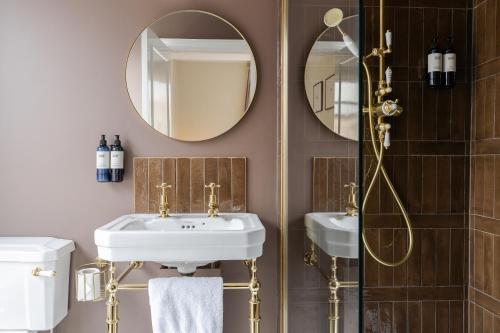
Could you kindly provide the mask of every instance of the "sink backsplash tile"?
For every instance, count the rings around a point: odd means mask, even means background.
[[[134,172],[134,208],[136,213],[158,213],[159,199],[159,190],[155,187],[163,182],[173,185],[168,197],[171,213],[202,213],[208,211],[208,191],[203,186],[212,182],[222,185],[218,191],[219,211],[224,212],[246,212],[246,157],[224,157],[176,158],[164,157],[166,158],[136,157],[133,164]]]
[[[358,183],[357,157],[313,157],[313,212],[334,212],[345,211],[347,197],[347,193],[343,185],[353,182]]]

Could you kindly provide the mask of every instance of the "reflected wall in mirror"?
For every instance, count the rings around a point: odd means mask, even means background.
[[[216,137],[226,132],[240,121],[248,109],[254,97],[257,83],[257,71],[254,57],[249,45],[241,33],[229,22],[211,13],[195,10],[184,10],[171,13],[159,19],[142,31],[131,48],[127,63],[126,80],[130,98],[139,115],[154,129],[172,138],[185,141],[200,141]]]
[[[304,78],[305,91],[310,105],[316,116],[325,126],[338,135],[353,140],[358,140],[359,84],[358,42],[356,40],[359,34],[358,29],[359,23],[356,15],[343,18],[343,12],[335,7],[333,11],[335,18],[329,21],[329,16],[325,15],[325,23],[328,27],[319,36],[314,43],[309,53],[306,64]],[[320,85],[322,89],[321,93],[316,90]],[[317,103],[319,98],[323,99],[321,103]]]

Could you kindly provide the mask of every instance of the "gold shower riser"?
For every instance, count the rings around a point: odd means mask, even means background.
[[[373,48],[370,54],[363,57],[361,64],[365,72],[367,81],[367,94],[368,106],[362,108],[363,113],[367,115],[369,121],[370,139],[375,157],[377,161],[377,165],[369,184],[364,194],[364,199],[362,205],[362,214],[364,215],[366,210],[366,206],[377,177],[383,176],[383,177],[400,211],[406,225],[408,233],[408,247],[406,253],[401,259],[391,262],[384,260],[376,254],[369,244],[365,234],[365,230],[363,226],[362,230],[362,238],[365,249],[371,257],[383,266],[392,267],[396,267],[401,265],[406,262],[412,253],[414,238],[410,219],[405,207],[390,179],[383,164],[384,150],[388,148],[385,144],[386,137],[390,128],[390,124],[383,123],[385,117],[397,116],[401,114],[402,108],[398,106],[398,100],[384,100],[384,96],[393,91],[384,78],[385,55],[392,53],[392,34],[390,43],[386,41],[386,45],[384,45],[384,0],[380,0],[379,5],[379,44],[378,48]],[[373,57],[378,57],[378,72],[379,78],[377,90],[374,92],[378,102],[374,104],[372,92],[372,78],[367,64],[367,60]],[[374,130],[378,131],[379,148],[377,145],[377,140]],[[374,118],[377,119],[377,125],[374,124]],[[394,105],[397,109],[391,109]]]
[[[316,267],[324,278],[329,282],[328,284],[330,293],[329,298],[329,312],[328,316],[329,324],[329,333],[338,333],[338,322],[340,318],[340,308],[339,310],[340,299],[338,296],[338,290],[341,288],[353,288],[358,287],[358,281],[339,281],[337,275],[337,257],[333,256],[331,258],[330,273],[325,273],[321,268],[317,259],[314,243],[311,242],[309,251],[304,254],[304,262],[309,266]]]
[[[147,290],[149,285],[145,283],[129,284],[122,284],[119,282],[135,269],[142,268],[142,262],[131,262],[127,268],[116,278],[116,263],[97,260],[101,263],[109,264],[109,268],[110,280],[106,287],[107,299],[106,304],[107,314],[106,319],[107,329],[107,333],[118,333],[118,325],[119,321],[118,314],[118,302],[116,294],[120,290]],[[257,296],[260,289],[260,283],[257,278],[257,270],[256,259],[250,259],[243,261],[248,268],[250,280],[249,282],[233,283],[223,283],[224,290],[249,290],[251,296],[249,302],[249,319],[250,333],[260,333],[260,298]]]

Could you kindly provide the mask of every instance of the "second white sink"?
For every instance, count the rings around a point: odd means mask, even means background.
[[[134,261],[148,261],[157,262],[170,267],[176,267],[180,273],[186,274],[193,273],[197,267],[221,260],[240,260],[256,258],[262,255],[262,250],[265,239],[265,230],[257,215],[246,213],[227,213],[211,219],[204,214],[173,214],[166,218],[161,218],[156,214],[135,214],[125,215],[95,230],[95,242],[98,248],[98,254],[101,259],[115,262]]]
[[[358,249],[359,221],[358,216],[347,216],[345,212],[330,212],[326,213],[309,213],[305,215],[305,224],[307,231],[307,236],[324,251],[330,256],[334,256],[348,258],[358,258]]]

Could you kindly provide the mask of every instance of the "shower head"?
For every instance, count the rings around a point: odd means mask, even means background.
[[[335,27],[339,25],[342,21],[344,17],[344,15],[341,9],[337,8],[332,8],[325,13],[324,18],[324,22],[326,26],[331,27]]]
[[[344,15],[342,10],[338,8],[332,8],[325,13],[324,18],[324,22],[326,26],[330,27],[336,27],[342,35],[344,43],[349,50],[355,57],[359,57],[359,51],[357,47],[352,38],[341,29],[339,25],[344,19]],[[347,19],[358,16],[359,15],[353,15],[346,18]]]

